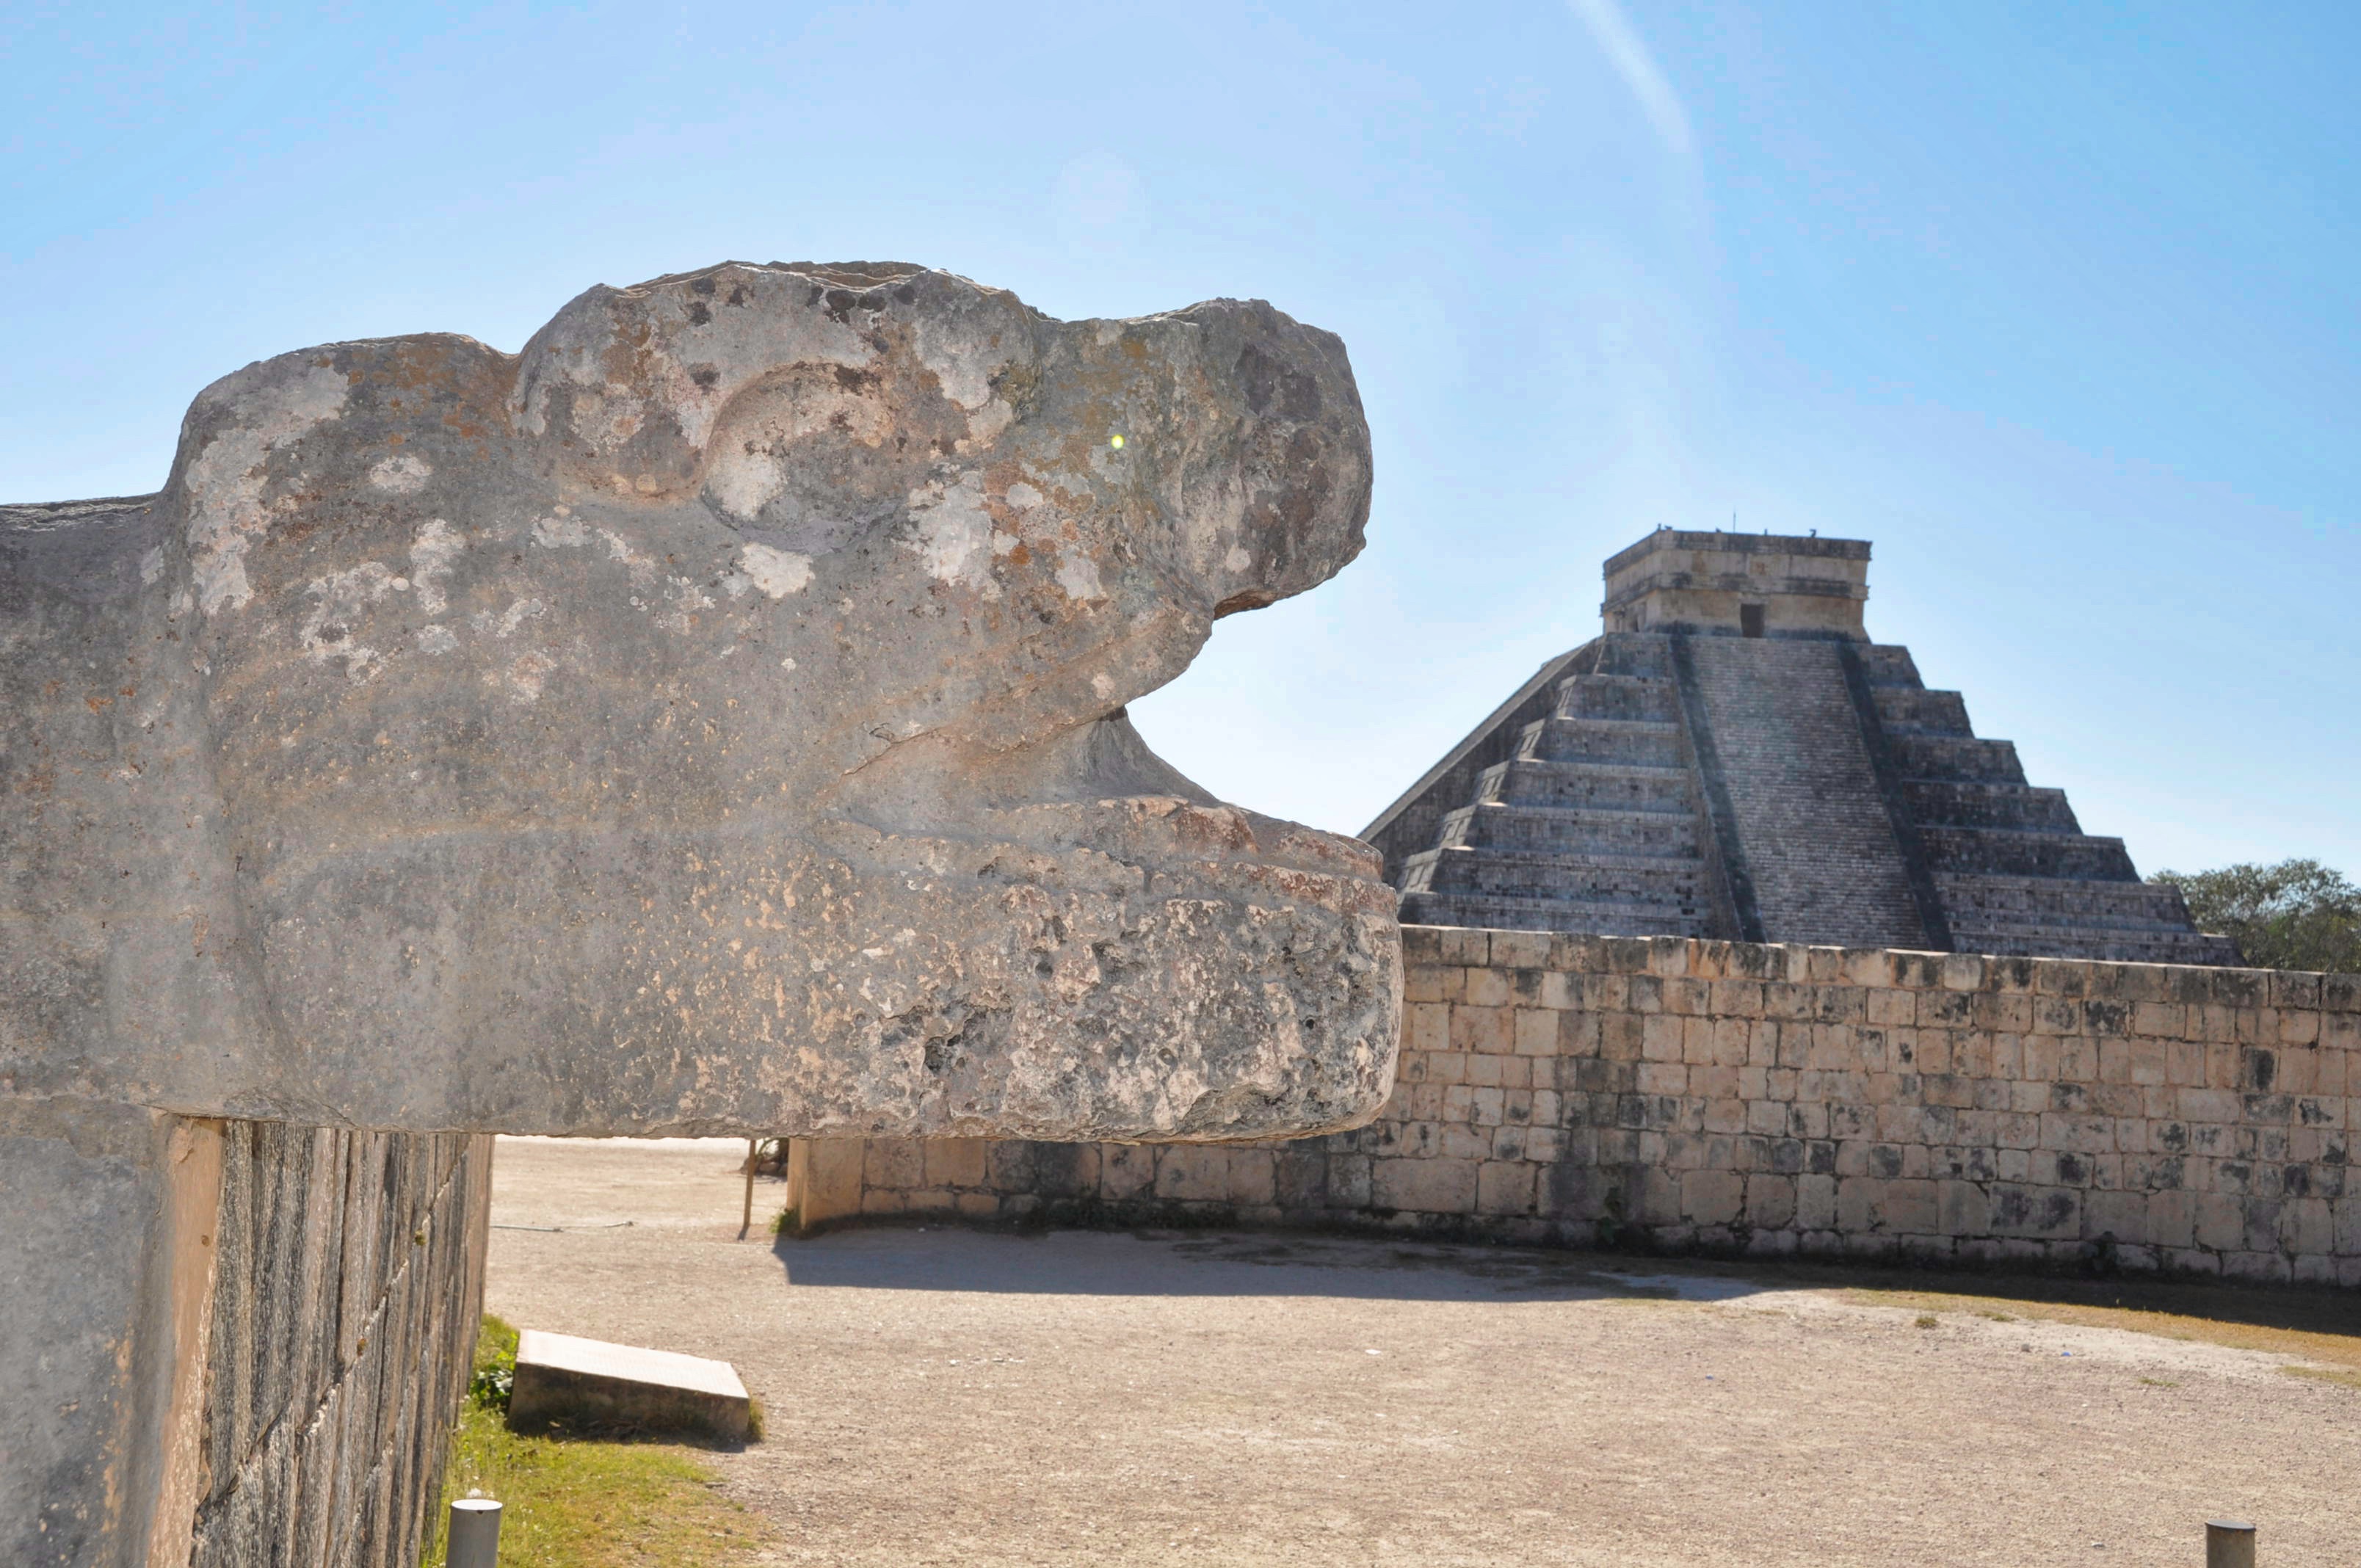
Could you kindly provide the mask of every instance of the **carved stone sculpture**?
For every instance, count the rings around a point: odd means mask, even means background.
[[[0,1198],[22,1210],[64,1182],[119,1181],[122,1238],[71,1256],[36,1226],[9,1244],[35,1310],[106,1300],[110,1387],[73,1385],[74,1356],[0,1341],[0,1447],[69,1465],[75,1442],[115,1444],[87,1466],[115,1520],[90,1539],[186,1540],[193,1416],[212,1241],[204,1117],[398,1132],[954,1134],[1069,1138],[1244,1138],[1355,1124],[1389,1089],[1401,989],[1393,895],[1367,846],[1215,803],[1145,748],[1124,706],[1182,672],[1218,618],[1311,588],[1358,553],[1370,488],[1368,438],[1341,344],[1261,304],[1222,301],[1133,321],[1054,322],[1005,292],[916,266],[725,266],[578,297],[515,356],[445,334],[332,345],[250,365],[197,398],[162,493],[0,511]]]
[[[11,811],[0,834],[24,918],[0,926],[12,1085],[18,1093],[88,1093],[187,1113],[379,1126],[571,1132],[735,1130],[1235,1136],[1353,1123],[1376,1105],[1391,1058],[1398,965],[1390,899],[1362,846],[1216,804],[1144,748],[1123,707],[1182,671],[1219,616],[1303,591],[1358,552],[1370,481],[1366,430],[1341,344],[1261,304],[1218,302],[1139,321],[1055,323],[1005,292],[917,267],[727,267],[578,297],[514,357],[453,335],[333,345],[251,365],[196,400],[168,488],[147,501],[16,512],[8,627],[0,649]]]

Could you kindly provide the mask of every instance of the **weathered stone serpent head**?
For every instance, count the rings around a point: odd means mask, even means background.
[[[1312,587],[1358,553],[1371,480],[1367,433],[1342,344],[1262,304],[1223,301],[1134,321],[1053,322],[1006,293],[914,266],[732,265],[577,298],[516,356],[444,334],[327,345],[251,365],[198,397],[161,495],[0,515],[0,784],[12,920],[0,920],[0,1086],[214,1113],[398,1127],[1243,1136],[1351,1124],[1375,1110],[1390,1077],[1400,990],[1392,897],[1365,846],[1218,805],[1143,747],[1123,706],[1183,671],[1217,618]]]

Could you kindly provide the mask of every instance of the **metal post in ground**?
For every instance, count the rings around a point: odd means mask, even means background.
[[[744,1169],[744,1205],[739,1239],[745,1239],[751,1232],[751,1221],[756,1166],[760,1148],[760,1139],[750,1139]]]
[[[496,1500],[479,1497],[455,1499],[450,1506],[445,1568],[497,1568],[502,1504]]]
[[[2207,1568],[2256,1568],[2256,1526],[2241,1521],[2213,1520],[2206,1525]]]

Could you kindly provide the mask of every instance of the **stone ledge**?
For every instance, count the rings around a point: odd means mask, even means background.
[[[743,1442],[752,1435],[751,1398],[730,1364],[676,1353],[612,1343],[529,1329],[520,1334],[509,1420],[520,1431],[559,1422],[577,1429],[697,1432],[728,1442]]]

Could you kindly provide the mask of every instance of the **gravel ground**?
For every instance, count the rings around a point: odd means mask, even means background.
[[[768,1410],[767,1441],[713,1459],[731,1494],[774,1527],[766,1562],[800,1564],[1298,1563],[1722,1565],[2199,1564],[2205,1518],[2253,1519],[2266,1564],[2361,1563],[2361,1389],[2280,1372],[2288,1357],[2125,1332],[1947,1312],[1923,1329],[1914,1310],[1857,1304],[1835,1290],[1595,1256],[1259,1234],[981,1234],[939,1228],[851,1231],[796,1244],[761,1234],[781,1201],[776,1182],[757,1183],[755,1237],[738,1241],[742,1142],[506,1139],[497,1157],[493,1222],[493,1232],[488,1306],[517,1324],[730,1359]]]

